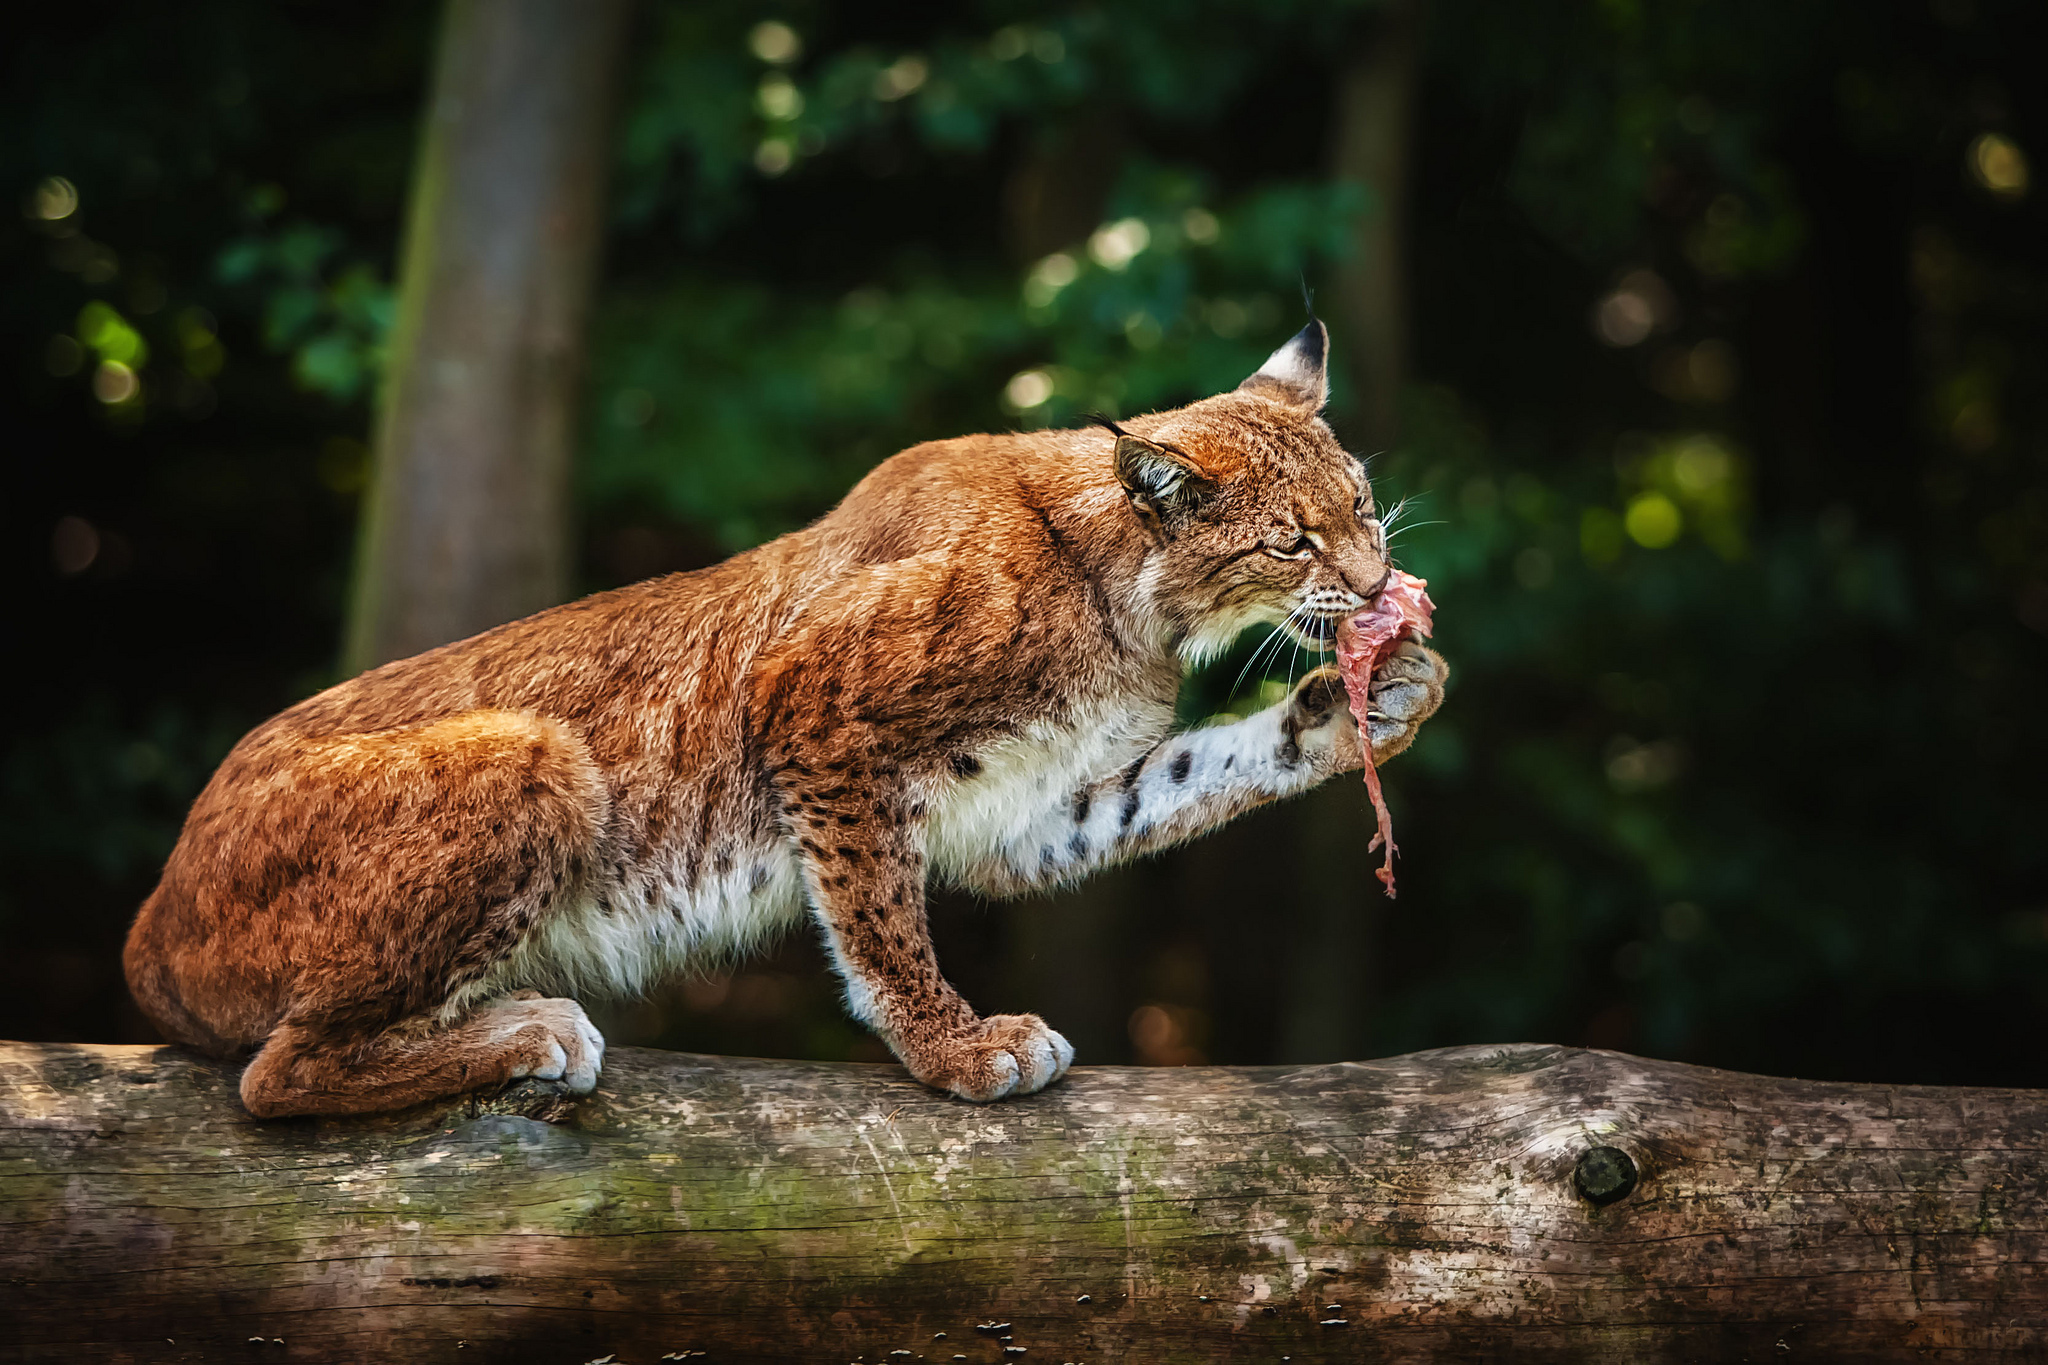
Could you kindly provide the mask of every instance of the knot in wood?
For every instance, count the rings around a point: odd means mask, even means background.
[[[1604,1206],[1619,1201],[1632,1192],[1638,1182],[1638,1170],[1632,1159],[1624,1152],[1612,1146],[1600,1146],[1589,1149],[1581,1155],[1573,1171],[1573,1183],[1579,1194],[1596,1206]]]

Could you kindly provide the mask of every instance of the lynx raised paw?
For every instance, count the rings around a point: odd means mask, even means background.
[[[1363,756],[1355,725],[1351,722],[1341,675],[1334,665],[1322,665],[1303,678],[1286,702],[1286,712],[1281,723],[1283,737],[1281,758],[1288,763],[1298,762],[1305,754],[1323,770],[1333,773],[1352,770],[1362,765]]]
[[[509,1073],[509,1079],[528,1078],[563,1082],[572,1094],[586,1094],[594,1090],[605,1050],[604,1039],[575,1000],[545,997],[526,989],[491,1004],[479,1012],[479,1022],[485,1023],[494,1039],[509,1040],[521,1045],[521,1053]]]
[[[1438,654],[1411,639],[1397,645],[1375,672],[1369,692],[1370,702],[1368,718],[1375,754],[1397,752],[1412,741],[1416,729],[1438,709],[1442,702],[1449,668]]]
[[[925,1083],[971,1101],[988,1102],[1037,1091],[1064,1076],[1074,1057],[1072,1045],[1035,1015],[995,1015],[981,1020],[964,1032],[930,1049],[929,1054],[911,1065],[912,1073]]]

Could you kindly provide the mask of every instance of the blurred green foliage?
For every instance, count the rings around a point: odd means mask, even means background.
[[[1300,288],[1335,289],[1358,216],[1400,211],[1409,241],[1411,372],[1397,445],[1371,455],[1381,503],[1409,500],[1398,553],[1431,583],[1455,693],[1389,779],[1406,857],[1398,906],[1304,854],[1267,875],[1258,907],[1166,867],[1117,882],[1126,999],[1181,1010],[1214,1059],[1271,1060],[1295,981],[1241,942],[1248,931],[1305,934],[1312,902],[1375,924],[1353,979],[1367,999],[1330,1055],[1537,1036],[1816,1075],[2048,1083],[2024,1039],[2048,1011],[2048,805],[2038,773],[2048,752],[2048,266],[2041,14],[2017,1],[1602,0],[1559,7],[1439,0],[1428,8],[1410,186],[1366,186],[1330,177],[1335,79],[1384,22],[1379,4],[1137,3],[867,11],[821,4],[647,4],[619,124],[609,262],[596,324],[579,488],[589,588],[707,561],[813,518],[878,460],[918,439],[1169,406],[1234,384],[1298,324]],[[148,24],[108,40],[91,79],[124,97],[89,106],[45,77],[10,96],[33,135],[6,155],[24,194],[61,173],[83,207],[14,229],[23,403],[51,433],[90,431],[120,453],[93,465],[119,497],[43,472],[19,534],[43,555],[58,516],[129,517],[177,469],[173,508],[297,509],[294,548],[206,571],[225,604],[260,574],[295,622],[234,701],[245,724],[321,678],[391,294],[406,128],[428,60],[425,25],[391,16],[354,33],[325,12],[211,3],[192,22],[208,38],[151,53]],[[172,646],[183,681],[131,647],[108,655],[153,676],[75,687],[79,665],[53,646],[50,735],[16,729],[7,774],[10,862],[42,887],[98,876],[114,906],[170,832],[162,783],[186,792],[225,738],[207,663],[231,645]],[[120,623],[122,585],[179,560],[160,551],[83,602],[96,570],[36,570],[57,642],[74,618]],[[1249,705],[1308,662],[1295,650],[1249,671],[1254,640],[1188,686],[1190,716]],[[994,925],[943,911],[941,926],[995,960],[1024,942],[1029,903]],[[121,136],[160,108],[190,115],[148,151],[156,179],[138,188]],[[784,999],[789,1025],[778,1046],[825,1053],[851,1044]],[[169,714],[196,740],[147,739],[178,762],[133,779],[132,756]],[[1275,857],[1279,815],[1218,845],[1248,863]],[[142,375],[123,404],[91,397],[106,360]],[[53,30],[44,49],[82,63],[85,35]],[[1340,435],[1359,418],[1341,373],[1331,415]],[[362,90],[325,74],[340,52],[361,59]],[[0,889],[9,934],[32,913],[19,891]],[[750,1047],[701,1023],[669,1037]],[[1015,987],[977,966],[984,994]]]

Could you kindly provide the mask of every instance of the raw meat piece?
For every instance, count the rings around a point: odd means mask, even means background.
[[[1367,721],[1370,682],[1381,661],[1411,630],[1421,637],[1429,637],[1434,606],[1426,592],[1426,580],[1393,569],[1387,582],[1370,607],[1341,623],[1336,637],[1336,654],[1365,755],[1364,778],[1377,817],[1377,832],[1367,852],[1386,846],[1383,866],[1375,871],[1391,900],[1395,895],[1393,860],[1395,852],[1391,819],[1372,757],[1372,745]]]

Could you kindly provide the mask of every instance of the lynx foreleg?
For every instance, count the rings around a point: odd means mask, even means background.
[[[974,889],[996,896],[1078,879],[1094,871],[1189,840],[1257,806],[1307,790],[1334,775],[1360,767],[1363,754],[1337,670],[1327,666],[1307,676],[1286,700],[1240,721],[1171,735],[1125,769],[1087,784],[1059,804],[1036,812],[962,878]],[[1375,690],[1372,732],[1376,759],[1384,760],[1407,746],[1414,732],[1441,699],[1441,661],[1420,646],[1404,645],[1398,669],[1383,669],[1382,677],[1399,685]]]
[[[878,1033],[915,1077],[929,1085],[978,1102],[1036,1091],[1062,1076],[1073,1059],[1072,1047],[1035,1015],[978,1016],[939,971],[926,920],[923,807],[893,770],[838,762],[829,780],[815,777],[800,759],[777,777],[785,822],[801,853],[810,901],[846,987],[849,1010]]]

